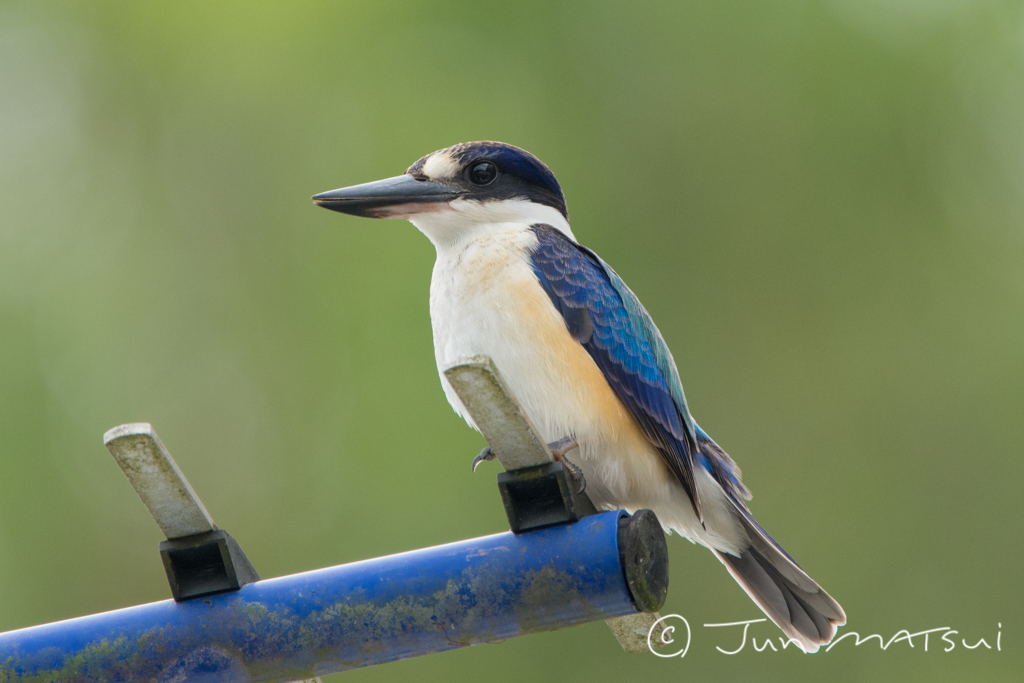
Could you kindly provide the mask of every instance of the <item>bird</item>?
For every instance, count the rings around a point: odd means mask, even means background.
[[[674,357],[646,309],[611,266],[577,240],[569,224],[565,195],[551,170],[533,154],[507,143],[485,141],[457,144],[424,156],[398,176],[321,193],[311,197],[318,206],[353,216],[409,220],[437,248],[428,297],[435,355],[444,393],[455,412],[477,428],[442,371],[466,357],[483,354],[492,358],[509,390],[546,440],[560,444],[558,454],[584,486],[598,510],[653,510],[664,528],[710,549],[759,608],[805,653],[829,643],[846,619],[844,611],[756,521],[745,502],[751,498],[736,463],[691,417]]]

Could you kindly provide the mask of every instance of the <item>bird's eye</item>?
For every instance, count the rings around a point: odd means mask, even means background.
[[[469,178],[472,183],[479,186],[483,186],[488,185],[494,181],[498,173],[496,165],[490,161],[479,161],[469,168]]]

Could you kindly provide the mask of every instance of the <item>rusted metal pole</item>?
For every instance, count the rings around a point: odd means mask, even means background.
[[[651,511],[597,513],[584,494],[572,493],[568,517],[551,526],[515,534],[509,532],[300,574],[261,581],[233,539],[217,527],[150,424],[138,423],[114,428],[103,440],[168,539],[160,547],[175,599],[0,634],[0,681],[171,681],[200,679],[208,683],[269,681],[284,683],[366,666],[605,619],[626,650],[644,650],[668,586],[667,548],[660,525]],[[551,464],[551,452],[505,386],[489,358],[477,356],[444,373],[503,465],[515,478]]]
[[[529,634],[638,612],[629,584],[665,579],[650,573],[668,569],[664,558],[636,558],[635,551],[623,552],[631,537],[661,537],[654,515],[631,517],[620,511],[588,516],[578,522],[517,535],[510,532],[248,584],[239,590],[181,602],[168,600],[0,634],[0,681],[115,681],[191,680],[194,676],[208,682],[290,681]]]

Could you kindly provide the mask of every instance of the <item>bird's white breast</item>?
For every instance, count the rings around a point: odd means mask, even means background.
[[[539,283],[528,256],[538,241],[528,225],[512,223],[483,230],[454,244],[439,246],[431,283],[430,306],[436,359],[446,395],[453,408],[472,425],[472,421],[443,374],[444,369],[471,355],[485,354],[494,361],[511,391],[548,442],[572,435],[581,448],[568,454],[569,459],[582,467],[593,502],[607,508],[654,509],[663,523],[692,538],[727,550],[733,543],[701,528],[692,511],[685,493],[608,384],[597,365],[583,347],[571,337],[562,318]]]

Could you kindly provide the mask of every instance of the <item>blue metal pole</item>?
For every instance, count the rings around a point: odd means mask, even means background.
[[[290,681],[629,614],[637,611],[627,585],[619,544],[620,511],[588,516],[573,524],[515,535],[510,532],[247,584],[237,591],[179,603],[167,600],[0,634],[0,681],[135,681],[200,679],[205,682]]]

